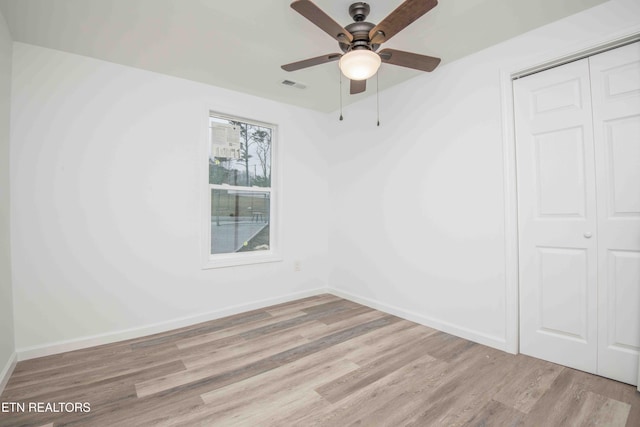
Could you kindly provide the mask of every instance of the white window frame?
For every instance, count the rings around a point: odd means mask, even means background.
[[[279,153],[279,138],[278,125],[234,115],[222,113],[207,107],[205,131],[200,158],[202,166],[202,172],[200,179],[202,183],[201,233],[202,239],[201,249],[203,269],[220,268],[282,261],[281,250],[282,234],[280,206],[281,194],[280,174],[281,164]],[[211,116],[222,119],[236,121],[271,129],[272,133],[271,148],[271,187],[257,187],[235,186],[224,184],[209,184],[209,158],[210,142],[209,125]],[[211,254],[211,194],[214,189],[266,192],[270,193],[270,211],[269,222],[270,228],[269,249],[265,250],[233,253]]]

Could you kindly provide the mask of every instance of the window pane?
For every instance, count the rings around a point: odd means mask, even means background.
[[[263,191],[251,191],[211,189],[211,254],[229,253],[251,251],[269,250],[270,246],[269,236],[270,202],[270,193]]]
[[[271,128],[264,127],[257,125],[214,117],[210,117],[210,139],[209,184],[225,184],[243,186],[271,187],[271,149],[273,133]]]

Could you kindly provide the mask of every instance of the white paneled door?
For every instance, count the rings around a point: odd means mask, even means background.
[[[637,381],[638,357],[640,353],[640,89],[640,42],[590,57],[590,63],[596,167],[598,226],[598,374],[628,383]]]
[[[591,104],[588,60],[584,59],[515,81],[514,86],[516,121],[520,262],[520,349],[522,353],[590,372],[595,372],[597,357],[597,324],[593,321],[597,316],[597,255],[595,174],[593,134],[591,123]]]
[[[520,260],[520,351],[529,355],[633,384],[637,384],[640,341],[640,44],[636,43],[514,81]]]

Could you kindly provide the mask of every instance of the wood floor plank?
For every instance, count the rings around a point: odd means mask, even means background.
[[[299,316],[273,323],[266,324],[240,334],[244,338],[248,340],[253,338],[262,337],[268,334],[286,330],[309,322],[330,319],[332,316],[346,312],[352,309],[351,305],[347,304],[342,301],[335,301],[300,310],[308,314],[303,316]]]
[[[203,420],[205,424],[214,425],[224,425],[242,427],[246,426],[265,425],[282,426],[281,419],[299,411],[301,408],[318,410],[328,406],[329,404],[319,396],[310,390],[297,390],[295,394],[288,393],[262,401],[254,402],[245,410],[234,413],[232,416],[219,418],[216,417]]]
[[[322,304],[316,305],[302,309],[300,309],[308,314],[318,314],[321,316],[326,316],[332,313],[342,312],[340,311],[347,310],[357,308],[362,306],[353,302],[343,299],[339,299],[328,302]]]
[[[139,398],[132,404],[139,418],[145,414],[151,417],[156,407],[162,402],[169,402],[173,405],[176,401],[187,400],[194,396],[202,394],[274,369],[285,364],[293,362],[316,352],[365,334],[399,321],[396,316],[385,316],[384,318],[355,326],[349,330],[327,336],[319,340],[291,349],[240,368],[229,371],[157,393]],[[106,419],[106,415],[100,414],[99,416]],[[100,417],[97,422],[102,422]]]
[[[400,346],[396,347],[391,351],[380,356],[356,370],[348,374],[315,389],[317,393],[333,404],[360,390],[403,367],[420,357],[425,355],[425,350],[423,346],[423,342],[413,342],[409,341]]]
[[[117,422],[108,425],[123,427],[132,427],[130,426],[143,427],[170,426],[183,426],[186,424],[177,424],[173,421],[179,418],[193,413],[204,407],[203,402],[195,396],[186,400],[177,400],[175,404],[171,405],[166,405],[150,413],[146,412],[131,411],[130,414],[122,416]]]
[[[198,396],[172,396],[162,398],[156,397],[152,397],[135,400],[125,406],[107,406],[102,410],[93,411],[82,419],[64,422],[64,427],[93,426],[126,427],[153,426],[153,422],[146,422],[150,419],[162,419],[167,420],[171,419],[174,415],[178,415],[196,410],[203,404],[201,400]]]
[[[362,335],[399,320],[393,316],[385,316],[383,318],[365,323],[298,346],[241,367],[231,370],[219,375],[215,375],[182,385],[174,387],[157,394],[170,395],[187,392],[201,394],[250,377],[268,371],[284,364],[292,362],[315,352],[322,350],[360,335]]]
[[[363,426],[374,425],[382,420],[387,425],[404,425],[389,417],[403,418],[401,406],[395,406],[392,412],[387,411],[384,417],[380,417],[378,410],[387,406],[394,397],[401,396],[403,400],[410,400],[420,404],[421,400],[420,395],[422,391],[431,389],[445,379],[440,375],[446,369],[447,364],[428,355],[424,355],[410,364],[384,377],[364,388],[350,395],[333,406],[322,411],[309,412],[307,416],[300,421],[300,425],[313,426],[329,426],[358,424]],[[420,374],[424,372],[429,374],[427,376]],[[369,417],[369,423],[365,420]]]
[[[491,386],[498,380],[502,380],[503,376],[499,370],[508,356],[502,352],[477,345],[468,347],[464,354],[456,352],[456,357],[462,362],[456,363],[445,362],[446,366],[439,376],[425,383],[409,384],[409,388],[387,400],[383,405],[372,413],[364,416],[360,419],[361,424],[369,422],[395,407],[398,409],[391,420],[399,425],[423,426],[428,425],[462,425],[486,404],[491,398],[493,390]]]
[[[608,419],[611,424],[603,424],[612,427],[625,426],[631,409],[630,404],[609,398],[598,393],[593,393],[581,380],[581,375],[569,368],[565,368],[556,379],[551,387],[534,406],[524,422],[524,426],[547,425],[594,425],[595,420],[602,419]],[[640,403],[640,397],[636,396],[634,404]]]
[[[22,376],[16,379],[12,378],[6,389],[14,397],[33,395],[33,393],[53,392],[57,390],[71,386],[80,386],[84,384],[90,384],[108,378],[115,377],[137,372],[141,370],[177,361],[181,371],[186,367],[180,362],[178,349],[174,346],[165,347],[161,350],[157,348],[152,358],[146,354],[126,353],[120,354],[116,357],[110,356],[87,363],[78,363],[70,366],[64,365],[52,370],[40,371],[29,377]]]
[[[383,318],[368,322],[314,341],[301,344],[295,343],[293,347],[272,355],[261,357],[257,360],[250,359],[224,368],[224,372],[212,371],[213,365],[208,364],[203,367],[190,368],[182,375],[176,376],[172,375],[143,383],[135,384],[139,397],[155,394],[174,394],[189,391],[194,394],[196,390],[202,392],[215,389],[239,380],[253,376],[298,359],[309,354],[347,340],[353,337],[378,328],[392,322],[400,320],[391,316],[387,316]],[[293,337],[306,341],[306,339],[299,337]]]
[[[0,398],[0,402],[91,402],[91,412],[52,413],[0,412],[0,427],[33,426],[230,426],[419,426],[584,426],[640,426],[640,393],[632,386],[521,355],[516,356],[413,323],[331,295],[323,294],[127,341],[19,362]]]
[[[516,409],[495,400],[491,400],[482,408],[465,424],[470,427],[504,426],[515,427],[520,426],[526,414]]]
[[[233,393],[239,389],[246,395],[245,399],[250,399],[254,396],[251,388],[268,391],[272,388],[281,388],[277,378],[289,378],[298,371],[303,371],[311,367],[329,365],[336,362],[345,363],[351,369],[356,369],[360,367],[349,360],[353,353],[364,347],[373,345],[373,343],[387,340],[402,330],[397,326],[416,326],[408,322],[400,321],[374,331],[368,334],[359,336],[352,339],[309,355],[276,369],[218,389],[202,395],[204,401],[211,401],[216,398],[220,398],[224,402],[225,396],[229,396],[231,401],[237,399]],[[311,388],[315,381],[328,382],[332,381],[332,375],[318,377],[306,386]],[[285,416],[290,421],[300,418],[293,414]],[[284,423],[283,425],[294,425],[295,423]],[[317,404],[314,400],[313,405]]]
[[[114,365],[107,371],[101,369],[89,374],[85,373],[51,381],[45,381],[40,385],[34,385],[8,390],[7,393],[12,399],[26,399],[33,396],[42,396],[50,394],[57,394],[69,389],[75,389],[86,386],[91,386],[102,382],[130,376],[137,379],[142,380],[148,377],[156,377],[162,373],[165,375],[185,372],[188,370],[180,360],[160,360],[153,362],[144,361],[144,363],[121,366]],[[152,373],[147,375],[148,371]]]
[[[334,324],[340,322],[344,320],[349,320],[361,314],[374,312],[376,311],[368,307],[363,306],[359,306],[354,308],[343,311],[339,313],[320,316],[317,321],[324,323],[328,325]]]
[[[306,324],[302,324],[284,331],[280,331],[256,338],[254,340],[248,341],[243,338],[238,342],[232,345],[221,348],[217,348],[209,344],[192,347],[183,351],[183,354],[181,359],[188,369],[193,369],[212,364],[216,362],[227,361],[231,359],[246,359],[250,358],[254,360],[260,359],[261,355],[265,356],[279,352],[286,348],[311,341],[299,334],[300,330],[306,328]]]
[[[549,389],[556,378],[564,368],[556,364],[520,354],[513,358],[513,362],[505,371],[505,376],[510,380],[493,396],[495,400],[524,413],[528,413],[541,396]]]
[[[205,362],[186,366],[188,368],[183,372],[174,373],[134,384],[139,397],[150,395],[222,374],[225,372],[239,369],[244,366],[254,363],[272,355],[279,353],[284,349],[295,348],[309,341],[300,335],[287,335],[271,340],[270,345],[251,352],[245,353],[240,351],[230,354],[226,352],[218,353],[213,357],[200,358]],[[247,350],[256,348],[249,346],[236,346],[236,349],[242,347]]]
[[[140,340],[131,344],[132,349],[148,347],[160,345],[169,342],[174,342],[183,339],[229,328],[237,325],[271,317],[267,312],[261,310],[257,310],[248,313],[231,316],[223,319],[217,322],[207,322],[195,327],[191,327],[185,328],[172,332],[161,333],[147,339]]]
[[[337,301],[341,298],[328,294],[324,294],[322,295],[303,299],[281,304],[265,308],[265,311],[274,316],[284,315],[285,314],[296,311],[300,311],[311,306],[323,304],[327,302]]]
[[[640,401],[640,392],[638,392],[636,387],[630,385],[612,381],[602,377],[584,372],[575,370],[570,370],[568,374],[572,377],[573,381],[579,383],[587,390],[624,403],[627,403],[631,406],[627,421],[627,427],[633,427],[640,426],[640,405],[636,404]]]
[[[195,421],[214,424],[219,423],[225,424],[240,421],[246,422],[246,425],[258,425],[285,412],[296,410],[303,405],[302,396],[312,397],[304,404],[313,403],[321,399],[313,392],[313,388],[327,381],[332,380],[358,368],[354,363],[343,359],[338,359],[319,364],[313,364],[308,360],[301,359],[293,363],[211,392],[201,395],[202,399],[207,405],[207,415],[188,420],[190,424]],[[269,411],[276,411],[268,417]],[[329,405],[324,401],[323,406]]]
[[[299,333],[309,339],[313,340],[329,334],[350,328],[355,324],[363,323],[370,320],[378,319],[385,316],[387,314],[377,311],[368,311],[337,322],[329,324],[318,321],[314,322],[314,325],[300,330]]]
[[[449,361],[449,362],[454,361],[457,356],[465,352],[470,347],[475,345],[475,343],[469,341],[443,332],[437,332],[432,334],[427,345],[429,354],[436,358]]]
[[[602,426],[621,427],[625,426],[630,409],[630,405],[622,402],[607,398],[601,395],[587,391],[578,414],[572,422],[576,425],[592,427],[593,426]]]
[[[271,317],[266,319],[260,319],[253,322],[244,323],[239,325],[222,330],[195,336],[179,340],[175,344],[179,349],[183,350],[204,344],[214,343],[217,348],[224,342],[237,342],[245,339],[240,334],[260,327],[306,315],[307,314],[299,310],[294,310],[281,315],[271,315]]]
[[[510,379],[506,375],[507,361],[512,357],[505,353],[482,346],[476,346],[470,348],[463,358],[466,363],[450,363],[457,368],[453,371],[448,371],[448,381],[434,391],[437,399],[433,399],[421,408],[419,412],[411,420],[410,425],[419,426],[440,423],[444,425],[461,425],[469,421],[475,412],[479,412],[492,398],[498,388]]]
[[[304,388],[310,390],[327,382],[331,382],[347,373],[357,370],[359,366],[345,359],[336,359],[320,363],[313,363],[313,359],[303,358],[292,363],[230,385],[202,394],[201,397],[204,402],[212,407],[242,409],[243,402],[249,403],[253,400],[267,398],[274,395]]]
[[[401,321],[397,326],[398,328],[389,328],[387,333],[384,339],[373,341],[367,341],[366,344],[355,350],[345,357],[362,366],[369,362],[375,357],[384,355],[398,347],[402,346],[408,342],[413,343],[432,334],[434,330],[416,324],[408,321]]]
[[[72,384],[63,384],[54,392],[48,392],[44,390],[36,391],[32,395],[21,398],[5,391],[0,397],[0,401],[43,402],[89,402],[91,406],[91,415],[101,412],[101,409],[126,407],[138,400],[133,384],[137,381],[156,377],[186,369],[183,364],[178,361],[139,370],[139,371],[105,379],[81,386]],[[0,426],[32,425],[41,424],[51,421],[59,423],[63,420],[68,423],[75,422],[82,424],[86,418],[83,414],[73,413],[69,414],[61,413],[18,413],[14,414],[0,414]]]
[[[72,366],[80,363],[89,364],[93,362],[114,356],[115,357],[125,355],[132,351],[127,341],[118,343],[104,345],[43,357],[36,358],[22,361],[16,365],[11,377],[13,379],[17,379],[23,376],[27,376],[31,377],[38,372],[50,372],[66,366]]]

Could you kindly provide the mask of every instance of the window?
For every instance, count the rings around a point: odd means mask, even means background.
[[[206,245],[205,268],[246,264],[279,260],[278,253],[278,221],[276,216],[278,195],[276,190],[277,174],[274,166],[277,129],[275,125],[209,112],[208,150],[207,157],[208,182],[205,207],[206,213],[205,225]]]

